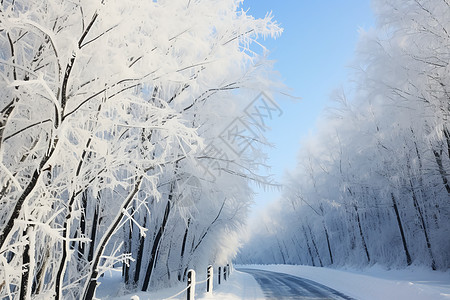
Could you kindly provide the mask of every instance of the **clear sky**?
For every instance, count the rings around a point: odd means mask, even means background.
[[[300,148],[302,138],[314,131],[318,118],[323,110],[329,103],[331,93],[338,88],[346,88],[351,62],[355,52],[359,29],[368,29],[374,25],[373,15],[370,6],[370,0],[298,0],[294,1],[256,0],[244,0],[243,9],[249,9],[249,13],[256,17],[264,17],[266,13],[271,11],[275,18],[284,29],[282,36],[275,40],[268,39],[262,43],[271,51],[269,58],[276,61],[275,68],[280,74],[283,82],[290,88],[289,93],[302,99],[295,102],[285,97],[276,98],[283,111],[283,115],[269,124],[272,128],[268,135],[269,141],[275,144],[275,148],[268,151],[270,165],[277,181],[282,181],[285,170],[293,170],[297,162],[296,158]],[[280,193],[276,191],[267,191],[256,189],[258,193],[252,215],[253,216],[269,202],[279,197]]]

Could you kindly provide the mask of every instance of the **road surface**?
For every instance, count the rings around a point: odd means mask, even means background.
[[[297,300],[306,299],[339,299],[353,300],[353,299],[333,289],[313,281],[306,279],[282,273],[268,271],[255,269],[249,269],[239,268],[238,270],[249,274],[253,276],[261,287],[265,295],[266,299],[299,299]]]

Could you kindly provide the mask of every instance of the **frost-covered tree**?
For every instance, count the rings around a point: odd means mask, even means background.
[[[271,68],[250,46],[258,37],[275,36],[282,31],[269,17],[257,20],[239,9],[240,1],[109,1],[40,1],[1,1],[0,8],[0,157],[1,200],[0,227],[0,296],[12,298],[54,298],[93,299],[100,274],[117,263],[124,263],[124,283],[146,290],[150,284],[163,278],[168,285],[174,277],[182,281],[185,268],[225,260],[234,254],[237,244],[228,247],[222,245],[221,237],[228,236],[233,241],[245,217],[245,209],[250,200],[249,179],[269,184],[269,180],[253,174],[261,160],[256,142],[238,156],[220,137],[224,129],[236,119],[247,125],[251,123],[242,112],[259,91],[271,89],[266,72]],[[211,144],[222,152],[206,151]],[[265,141],[259,132],[253,140]]]

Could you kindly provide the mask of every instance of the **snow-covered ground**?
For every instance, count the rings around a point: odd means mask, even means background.
[[[234,270],[229,279],[218,286],[214,281],[213,294],[208,296],[205,292],[206,288],[206,283],[196,285],[196,299],[207,300],[219,299],[228,300],[253,299],[261,300],[265,299],[262,291],[255,279],[251,275]],[[140,300],[174,299],[182,300],[187,298],[185,292],[177,296],[172,298],[172,296],[177,294],[186,288],[184,284],[168,289],[161,290],[156,292],[142,292],[126,294],[121,290],[120,278],[121,274],[119,271],[105,275],[101,280],[101,284],[97,292],[96,297],[102,300],[130,300],[134,296],[138,296]],[[200,275],[197,281],[201,281],[204,279]],[[135,297],[133,300],[139,299]],[[216,275],[213,279],[216,280]]]
[[[289,274],[309,279],[328,286],[356,299],[374,299],[416,300],[443,299],[450,300],[450,272],[438,272],[416,267],[412,267],[402,270],[389,270],[376,266],[360,271],[349,269],[342,270],[304,266],[278,265],[246,265],[245,268],[254,268]],[[228,281],[219,286],[215,286],[212,297],[204,294],[205,284],[196,285],[197,299],[207,300],[214,299],[234,300],[239,299],[264,299],[263,292],[251,275],[234,270]],[[96,296],[101,299],[128,300],[135,295],[142,299],[163,299],[168,298],[184,289],[184,285],[155,292],[143,292],[124,295],[120,288],[120,273],[116,272],[101,279],[102,283]],[[178,296],[170,299],[185,299],[185,293]],[[198,278],[199,282],[203,278]]]

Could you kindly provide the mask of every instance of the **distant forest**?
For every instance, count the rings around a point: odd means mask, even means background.
[[[411,264],[424,265],[432,269],[447,270],[450,266],[450,20],[450,2],[445,0],[426,1],[416,0],[376,0],[372,3],[377,21],[376,28],[361,33],[356,53],[356,65],[352,78],[354,90],[336,93],[336,102],[321,121],[317,133],[304,142],[299,154],[297,167],[286,181],[283,195],[259,222],[258,228],[253,231],[250,240],[241,252],[237,261],[243,263],[281,263],[319,266],[364,265],[380,264],[390,267],[404,267]]]

